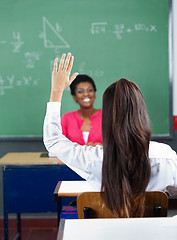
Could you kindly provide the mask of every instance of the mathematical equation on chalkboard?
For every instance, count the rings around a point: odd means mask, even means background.
[[[34,75],[30,72],[37,66],[36,65],[40,60],[42,53],[37,51],[24,51],[25,42],[23,34],[19,31],[17,32],[13,31],[11,37],[13,37],[9,40],[0,39],[0,48],[8,44],[8,49],[12,49],[11,50],[13,54],[23,53],[22,61],[26,68],[28,73],[30,70],[29,76],[21,76],[20,79],[15,76],[15,74],[11,74],[11,76],[4,76],[0,71],[0,96],[3,96],[8,89],[13,89],[16,87],[27,86],[34,86],[34,87],[38,85],[38,80],[32,78],[31,76]],[[152,24],[147,25],[143,23],[138,23],[129,25],[122,23],[116,23],[110,26],[108,22],[91,22],[89,30],[90,34],[94,36],[104,34],[112,34],[117,40],[121,40],[132,33],[137,32],[141,33],[142,32],[153,33],[157,33],[157,26]],[[43,49],[53,49],[56,56],[60,53],[61,49],[69,49],[70,47],[69,41],[68,41],[62,36],[62,32],[63,28],[57,21],[54,27],[46,17],[42,17],[42,30],[37,37],[43,40]],[[95,77],[99,78],[103,77],[104,73],[103,69],[88,69],[86,63],[87,62],[79,62],[78,69],[79,73],[84,74],[90,75],[91,77]],[[53,66],[53,60],[49,61],[50,72],[52,72]]]
[[[30,76],[24,76],[21,78],[20,79],[18,78],[14,75],[12,75],[4,77],[1,74],[0,76],[0,94],[1,96],[5,94],[5,90],[10,89],[12,89],[18,87],[26,86],[26,87],[30,86],[34,87],[38,85],[38,79],[34,79]]]
[[[113,25],[111,31],[108,27],[109,24],[106,22],[96,22],[91,24],[91,28],[90,30],[92,35],[101,34],[110,33],[114,34],[117,39],[120,40],[134,32],[140,32],[138,33],[145,32],[153,33],[157,32],[157,28],[156,25],[152,25],[152,24],[147,25],[142,23],[137,23],[132,25],[128,25],[123,23],[118,23]]]

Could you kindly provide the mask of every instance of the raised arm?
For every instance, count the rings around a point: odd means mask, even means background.
[[[76,77],[78,74],[79,73],[74,73],[70,78],[70,74],[72,69],[74,58],[71,54],[72,53],[68,53],[66,58],[66,54],[63,54],[62,56],[59,65],[59,69],[58,66],[58,58],[56,58],[54,62],[54,66],[52,76],[51,93],[50,98],[50,102],[61,102],[62,96],[64,89],[68,87]]]
[[[72,68],[73,62],[73,56],[69,53],[67,56],[63,53],[58,69],[58,59],[56,58],[54,63],[54,67],[52,75],[52,81],[50,101],[47,104],[46,116],[45,116],[43,132],[43,138],[44,144],[47,150],[51,156],[55,156],[72,169],[83,178],[87,180],[97,190],[101,190],[101,180],[102,158],[103,153],[102,146],[90,147],[92,146],[82,146],[76,143],[72,142],[62,134],[61,122],[60,115],[60,111],[62,95],[65,88],[68,87],[78,74],[79,73],[74,73],[70,78],[70,73]]]

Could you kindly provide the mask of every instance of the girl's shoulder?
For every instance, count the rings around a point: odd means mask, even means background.
[[[151,141],[149,147],[149,157],[152,158],[160,158],[173,159],[177,159],[177,156],[175,151],[167,144],[157,142],[153,141]]]

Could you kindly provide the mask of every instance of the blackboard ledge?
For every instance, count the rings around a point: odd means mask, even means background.
[[[174,138],[173,133],[169,134],[165,134],[159,135],[152,135],[152,139],[153,141],[157,141],[162,140],[160,141],[167,140],[173,140]]]
[[[7,136],[3,136],[5,137],[0,137],[0,142],[22,142],[20,141],[26,142],[24,141],[29,142],[36,142],[34,141],[38,142],[42,142],[43,141],[43,137],[35,136],[37,137],[33,136],[25,136],[23,137],[19,136],[21,137]]]

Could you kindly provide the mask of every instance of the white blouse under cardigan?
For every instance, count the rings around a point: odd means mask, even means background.
[[[100,191],[101,187],[101,183],[103,151],[103,147],[99,145],[95,147],[89,146],[84,145],[84,146],[72,142],[63,135],[60,122],[60,114],[61,102],[49,102],[47,105],[47,109],[45,118],[44,122],[43,137],[44,143],[46,148],[51,155],[55,156],[72,169],[79,175],[90,183],[95,190]],[[177,156],[175,152],[171,148],[171,147],[165,144],[155,142],[151,141],[149,148],[149,156],[151,164],[151,178],[146,190],[148,191],[161,190],[163,191],[168,185],[177,187]]]

